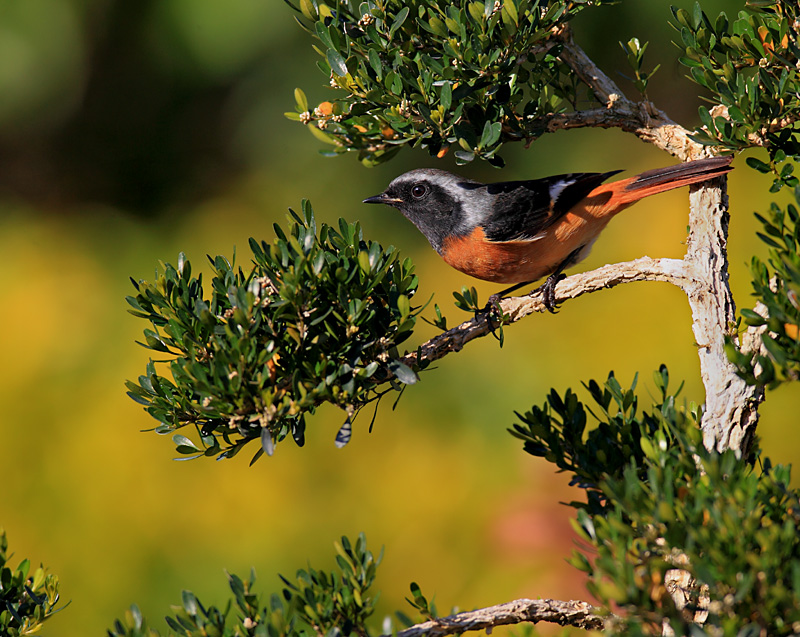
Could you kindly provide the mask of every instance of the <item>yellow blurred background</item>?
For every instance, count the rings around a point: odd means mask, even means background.
[[[564,562],[575,546],[564,502],[581,496],[551,465],[526,455],[506,431],[517,412],[542,403],[550,386],[562,391],[613,370],[624,385],[638,372],[645,398],[653,370],[665,362],[688,400],[703,401],[687,303],[678,289],[662,284],[629,285],[567,303],[556,316],[534,316],[508,329],[503,350],[489,337],[444,360],[404,394],[395,411],[383,404],[371,435],[368,416],[356,421],[352,443],[338,451],[332,442],[344,416],[331,407],[310,420],[306,448],[280,444],[274,456],[248,467],[249,451],[230,461],[175,462],[171,440],[139,431],[157,424],[125,395],[123,381],[142,374],[149,352],[134,344],[146,324],[126,313],[125,296],[133,292],[128,278],[151,278],[159,260],[175,262],[181,250],[201,269],[207,254],[247,257],[247,237],[272,238],[271,224],[309,197],[320,220],[361,219],[367,236],[399,247],[416,261],[423,301],[432,294],[453,324],[466,317],[452,306],[451,290],[475,283],[444,266],[425,241],[398,213],[359,204],[407,168],[450,165],[413,150],[376,169],[364,169],[352,158],[324,159],[313,137],[281,114],[293,108],[292,90],[300,85],[314,104],[330,96],[309,41],[278,0],[82,0],[8,0],[0,5],[0,349],[2,488],[0,516],[16,560],[27,557],[58,575],[70,607],[47,623],[43,634],[100,634],[135,601],[157,628],[182,589],[192,589],[205,604],[222,604],[227,597],[226,570],[245,576],[255,566],[261,592],[279,591],[278,572],[290,577],[308,563],[330,569],[335,539],[364,531],[374,552],[386,548],[378,583],[381,613],[411,609],[402,601],[412,580],[444,611],[489,605],[520,597],[587,598],[580,574]],[[617,40],[650,39],[649,64],[662,63],[649,96],[682,124],[694,126],[698,101],[670,42],[668,0],[654,0],[586,11],[574,22],[578,39],[605,69],[625,68]],[[585,131],[547,135],[528,150],[507,147],[503,173],[483,164],[463,167],[458,171],[480,180],[520,179],[572,171],[646,170],[674,160],[617,131]],[[685,190],[647,200],[612,223],[582,268],[643,256],[682,256],[687,217]],[[730,179],[731,225],[729,249],[731,281],[739,307],[752,307],[747,264],[753,254],[766,255],[752,212],[768,208],[770,180],[745,167],[742,157]],[[778,464],[800,459],[797,387],[784,387],[769,395],[759,431],[767,454]],[[739,11],[741,2],[706,0],[706,12]],[[422,324],[410,347],[435,333]],[[477,284],[483,299],[497,287]]]

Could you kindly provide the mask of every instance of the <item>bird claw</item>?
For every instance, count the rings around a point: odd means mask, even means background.
[[[556,301],[555,294],[555,289],[558,283],[562,279],[567,277],[563,274],[559,273],[548,277],[540,287],[532,290],[530,294],[541,293],[542,297],[542,301],[548,311],[553,314],[557,313],[559,305]]]
[[[485,315],[489,323],[491,334],[497,338],[497,334],[495,332],[495,324],[502,324],[503,311],[500,306],[500,302],[503,298],[502,294],[492,294],[483,309],[477,313],[480,314]]]

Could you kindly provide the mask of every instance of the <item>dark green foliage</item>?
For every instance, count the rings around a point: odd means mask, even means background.
[[[765,385],[773,387],[782,382],[800,379],[800,213],[795,205],[789,204],[785,209],[772,202],[768,216],[756,215],[763,225],[764,231],[758,235],[770,248],[770,257],[766,264],[754,256],[751,266],[753,277],[754,296],[766,306],[766,318],[753,310],[742,309],[742,318],[746,325],[767,325],[767,332],[761,337],[766,351],[766,355],[742,353],[729,341],[727,349],[730,358],[737,366],[741,375],[748,383]],[[800,191],[795,191],[795,198],[800,202]]]
[[[514,434],[525,440],[526,449],[576,474],[573,481],[587,489],[588,503],[572,503],[578,510],[577,531],[591,549],[573,554],[573,564],[590,575],[589,589],[606,608],[620,607],[625,618],[614,630],[626,635],[659,634],[665,618],[678,634],[712,634],[715,626],[725,635],[755,634],[784,635],[800,630],[800,502],[797,491],[790,488],[789,468],[771,466],[766,459],[760,472],[730,451],[721,454],[707,451],[702,444],[695,410],[678,408],[668,389],[666,368],[655,374],[660,397],[649,415],[635,416],[637,398],[610,376],[602,391],[594,381],[585,385],[599,410],[599,426],[583,434],[587,409],[570,391],[562,398],[552,391],[548,406],[536,408],[524,417],[529,430],[516,426]],[[677,609],[665,586],[665,572],[679,567],[688,571],[700,586],[708,586],[709,616],[702,628],[690,625],[691,616]],[[601,452],[607,460],[603,464],[591,458]],[[558,421],[548,414],[551,409],[559,415]],[[612,417],[608,412],[608,405],[616,407]]]
[[[173,607],[173,614],[166,617],[170,634],[197,637],[242,637],[246,635],[261,637],[294,637],[320,635],[335,637],[346,637],[352,634],[364,637],[369,634],[365,621],[373,614],[377,597],[370,592],[381,556],[375,558],[366,547],[365,537],[361,533],[354,545],[344,536],[340,544],[336,542],[338,572],[328,573],[311,568],[297,571],[296,584],[281,577],[286,586],[281,595],[273,594],[263,599],[254,592],[255,572],[251,571],[249,580],[243,580],[235,575],[228,575],[229,585],[233,596],[223,609],[212,606],[207,608],[189,591],[183,591],[181,605]],[[109,637],[157,637],[160,633],[149,628],[138,608],[134,604],[122,620],[116,620],[113,629],[108,631]]]
[[[56,575],[48,574],[41,566],[30,576],[30,560],[24,559],[15,570],[8,565],[8,541],[4,530],[0,528],[0,634],[4,637],[15,637],[32,634],[39,631],[43,622],[55,613],[59,597],[59,583]]]
[[[169,627],[168,635],[180,635],[195,637],[241,637],[248,635],[263,637],[278,637],[308,635],[314,634],[307,625],[300,626],[283,600],[276,593],[263,601],[253,592],[256,576],[252,570],[249,580],[243,580],[235,575],[228,574],[229,586],[233,596],[222,610],[213,605],[207,608],[189,591],[182,591],[181,605],[172,606],[172,614],[164,619]],[[161,633],[148,627],[147,622],[136,605],[132,605],[123,618],[115,621],[113,628],[107,631],[109,637],[158,637]]]
[[[764,145],[769,152],[770,164],[751,159],[748,163],[764,172],[771,170],[775,175],[774,191],[783,185],[796,186],[799,180],[793,176],[793,164],[781,165],[788,155],[797,158],[800,153],[800,141],[795,123],[800,105],[800,80],[796,66],[800,58],[800,46],[797,29],[792,26],[800,16],[797,3],[780,0],[751,0],[735,19],[729,19],[724,12],[712,21],[696,2],[693,12],[674,8],[675,27],[680,33],[681,62],[690,69],[690,78],[711,93],[711,102],[723,108],[722,112],[701,106],[700,116],[704,128],[696,132],[695,139],[702,143],[733,150]]]
[[[524,441],[524,450],[530,454],[544,458],[557,466],[560,471],[572,472],[573,476],[571,483],[586,490],[587,504],[573,503],[578,508],[586,507],[590,512],[601,512],[609,505],[599,485],[610,476],[620,477],[632,460],[641,468],[645,457],[655,446],[669,443],[660,427],[665,420],[696,425],[699,420],[697,409],[686,410],[676,406],[675,400],[681,388],[673,393],[669,392],[669,373],[664,365],[654,375],[654,382],[660,394],[660,402],[654,406],[653,411],[638,413],[638,399],[635,393],[636,378],[629,389],[623,389],[612,372],[602,387],[594,379],[584,385],[595,405],[593,409],[585,406],[569,388],[562,398],[553,388],[542,407],[534,406],[524,415],[517,413],[523,424],[514,424],[509,433]],[[589,414],[599,421],[596,427],[587,430]]]
[[[376,558],[367,550],[365,537],[362,533],[354,546],[345,536],[335,547],[338,554],[336,558],[340,573],[328,573],[311,569],[297,571],[296,584],[290,583],[287,579],[281,578],[287,587],[283,592],[290,611],[294,613],[304,622],[313,627],[317,634],[323,634],[335,629],[345,636],[354,633],[361,635],[367,634],[365,622],[373,612],[377,597],[371,596],[369,590],[375,579],[377,567],[382,559],[382,554]]]
[[[190,424],[198,429],[202,448],[184,435],[173,436],[178,452],[193,457],[204,456],[232,457],[250,440],[262,441],[256,457],[290,434],[299,446],[305,441],[305,414],[313,414],[319,403],[330,402],[345,410],[347,419],[337,437],[337,445],[345,444],[349,438],[352,420],[362,406],[380,397],[379,384],[391,383],[382,393],[416,381],[416,374],[398,360],[397,346],[411,334],[419,309],[410,305],[418,284],[410,260],[401,260],[396,250],[363,239],[360,227],[340,220],[338,232],[325,224],[317,230],[310,204],[303,202],[303,218],[292,212],[288,232],[275,224],[276,239],[271,244],[250,240],[254,263],[246,270],[219,256],[211,261],[214,268],[210,298],[206,298],[201,276],[193,276],[189,261],[181,254],[177,268],[168,264],[154,282],[134,282],[138,294],[127,299],[134,315],[150,321],[152,329],[145,329],[145,347],[166,354],[172,381],[160,372],[152,359],[138,382],[128,381],[129,394],[160,422],[157,433],[169,433]]]
[[[405,144],[420,145],[439,157],[453,145],[457,162],[464,163],[478,157],[502,166],[498,151],[504,142],[534,138],[544,132],[540,117],[571,108],[580,100],[593,99],[589,94],[578,94],[576,76],[557,59],[560,44],[552,33],[589,5],[612,4],[610,0],[575,0],[569,3],[545,0],[466,1],[461,3],[443,3],[438,0],[349,0],[326,3],[319,0],[285,0],[304,18],[298,21],[318,40],[319,66],[337,92],[331,100],[311,109],[301,91],[296,92],[297,112],[286,115],[308,124],[313,133],[334,145],[331,153],[358,151],[360,160],[370,165],[390,158]]]

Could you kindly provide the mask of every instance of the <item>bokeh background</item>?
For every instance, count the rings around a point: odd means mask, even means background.
[[[244,575],[255,566],[262,591],[279,590],[278,572],[291,576],[307,563],[330,568],[333,540],[365,531],[373,549],[387,551],[379,577],[382,613],[404,608],[409,583],[416,580],[441,609],[479,607],[521,597],[587,598],[581,575],[564,562],[574,547],[570,509],[558,503],[579,497],[550,465],[526,455],[506,431],[518,412],[542,402],[551,385],[561,391],[614,370],[624,384],[640,371],[640,387],[652,387],[651,372],[665,362],[675,379],[686,379],[685,399],[703,401],[687,303],[678,289],[660,283],[624,286],[566,304],[557,316],[535,316],[507,330],[504,349],[488,337],[443,361],[406,393],[395,410],[383,404],[371,435],[367,416],[356,422],[352,443],[341,451],[332,444],[343,414],[324,408],[310,423],[306,449],[281,444],[274,456],[247,467],[248,452],[231,461],[174,462],[171,440],[139,431],[156,425],[125,393],[123,382],[142,373],[149,354],[134,343],[146,324],[125,312],[130,278],[151,278],[160,260],[175,262],[181,250],[200,268],[208,255],[237,253],[246,262],[248,237],[271,238],[271,224],[309,197],[320,220],[361,219],[367,236],[399,247],[418,264],[421,299],[433,295],[453,323],[464,317],[452,305],[451,291],[470,281],[446,267],[400,214],[359,204],[408,168],[426,166],[452,167],[411,149],[381,168],[365,169],[352,157],[323,159],[317,140],[281,114],[293,109],[292,89],[302,86],[314,104],[330,96],[307,37],[280,0],[6,0],[0,4],[0,380],[1,519],[17,557],[43,563],[59,576],[70,607],[45,626],[46,635],[100,634],[135,601],[156,626],[185,587],[209,604],[226,600],[225,569]],[[605,69],[625,68],[618,40],[650,40],[649,64],[662,63],[649,96],[677,120],[694,126],[698,103],[695,87],[683,77],[667,22],[671,0],[651,0],[586,11],[573,23],[579,40]],[[585,130],[546,136],[529,149],[507,148],[503,173],[483,164],[463,167],[460,172],[481,180],[518,179],[570,171],[643,170],[670,163],[671,158],[618,131]],[[584,267],[647,256],[682,256],[687,218],[685,190],[649,199],[611,224]],[[765,255],[752,213],[767,208],[769,180],[745,167],[741,157],[731,178],[731,281],[739,306],[751,306],[747,263],[753,254]],[[797,388],[785,387],[770,395],[759,430],[766,452],[777,463],[800,459]],[[703,0],[707,12],[737,12],[742,1]],[[420,342],[434,331],[422,325],[416,337]],[[497,288],[478,284],[483,299]]]

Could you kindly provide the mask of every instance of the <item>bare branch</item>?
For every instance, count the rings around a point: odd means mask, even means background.
[[[746,445],[752,438],[758,419],[757,405],[763,400],[763,393],[753,386],[749,386],[737,375],[735,366],[729,361],[724,350],[726,335],[731,334],[735,323],[735,305],[728,281],[727,239],[729,216],[725,180],[718,180],[718,187],[692,189],[690,196],[690,232],[687,242],[687,253],[684,260],[697,283],[686,291],[692,313],[692,327],[698,348],[702,379],[706,393],[705,408],[701,426],[706,447],[721,451],[730,447],[746,453]]]
[[[605,618],[598,614],[598,610],[584,601],[563,601],[547,599],[532,600],[528,599],[520,599],[514,601],[486,608],[433,619],[398,632],[396,637],[435,637],[471,631],[488,630],[497,626],[516,624],[525,622],[536,623],[543,621],[590,630],[603,630]]]
[[[658,109],[650,102],[635,102],[628,99],[614,82],[598,68],[581,47],[573,42],[570,31],[565,29],[559,34],[563,42],[563,48],[559,58],[571,68],[592,91],[598,101],[606,106],[607,115],[592,123],[590,118],[585,124],[577,124],[582,118],[573,113],[567,114],[566,122],[574,125],[563,127],[589,126],[616,127],[634,134],[645,142],[650,143],[684,161],[709,156],[709,150],[689,138],[689,131],[673,121],[662,111]],[[603,108],[585,112],[597,118]],[[555,129],[559,128],[559,118],[564,116],[557,115],[553,117]]]
[[[607,265],[592,271],[573,275],[559,282],[554,293],[558,303],[600,290],[635,281],[663,281],[672,283],[684,289],[694,284],[689,278],[683,260],[643,257],[633,261]],[[452,352],[460,351],[468,342],[491,332],[492,326],[486,314],[482,314],[433,338],[420,346],[417,351],[406,355],[402,361],[408,365],[426,365]],[[506,324],[513,323],[533,313],[547,311],[539,292],[527,296],[506,298],[499,303],[506,318]]]
[[[530,130],[542,129],[548,132],[565,129],[589,127],[608,128],[617,128],[635,135],[643,141],[659,148],[682,160],[695,159],[708,156],[707,150],[689,139],[689,131],[671,120],[650,102],[633,102],[623,98],[608,102],[608,107],[555,114],[530,121],[527,125]]]

